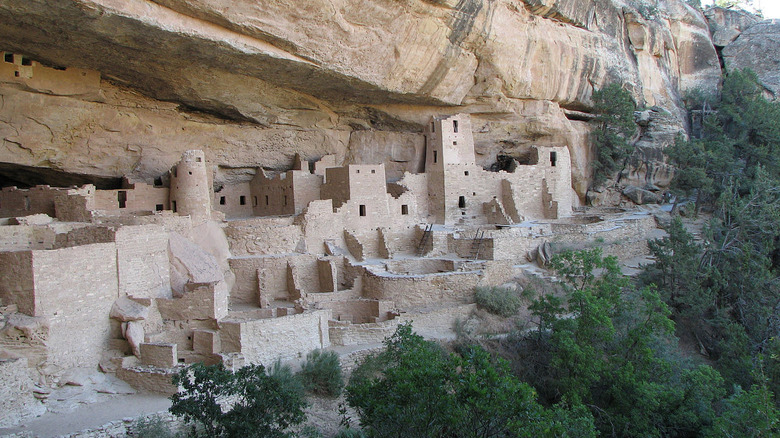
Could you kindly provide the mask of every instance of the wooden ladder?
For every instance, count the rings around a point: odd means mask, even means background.
[[[424,232],[418,245],[416,253],[419,258],[425,253],[425,249],[427,244],[432,238],[432,234],[433,224],[426,224]]]
[[[476,260],[478,259],[484,237],[484,231],[478,228],[472,241],[470,253],[470,260]]]

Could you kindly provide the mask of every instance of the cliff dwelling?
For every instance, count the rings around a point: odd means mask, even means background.
[[[776,400],[779,364],[761,362],[778,351],[776,291],[780,241],[774,222],[780,166],[776,164],[780,53],[777,49],[780,22],[737,8],[738,3],[769,11],[772,2],[729,1],[727,9],[696,0],[493,0],[392,2],[387,0],[230,1],[214,0],[57,1],[3,0],[0,4],[0,315],[0,435],[36,436],[35,422],[82,409],[80,427],[51,431],[51,435],[116,424],[78,436],[120,436],[130,430],[130,419],[168,409],[173,376],[218,363],[233,372],[250,365],[302,367],[310,353],[335,354],[339,369],[349,374],[394,334],[409,329],[466,359],[460,344],[470,343],[510,361],[512,377],[525,383],[549,418],[582,418],[602,435],[621,435],[639,417],[686,422],[639,435],[704,434],[744,395],[765,385],[756,372],[770,375]],[[571,397],[557,365],[560,351],[552,332],[580,323],[556,257],[591,248],[618,260],[593,272],[594,282],[613,275],[633,284],[610,297],[609,319],[622,339],[599,346],[611,352],[639,330],[640,312],[655,312],[652,349],[659,363],[681,358],[667,377],[639,371],[623,382],[633,388],[669,388],[647,396],[647,412],[612,396],[611,368],[604,367],[591,398]],[[309,418],[329,424],[322,437],[339,433],[338,401],[315,398]],[[654,241],[679,224],[678,237],[691,246],[684,265]],[[487,290],[520,303],[509,313],[493,312],[478,295]],[[168,406],[131,411],[115,407],[134,398],[167,402]],[[718,215],[751,210],[742,225]],[[719,375],[724,379],[715,390],[695,390]],[[660,277],[685,267],[683,279]],[[699,361],[713,372],[693,373]],[[655,303],[648,278],[659,284]],[[771,210],[751,202],[754,192]],[[591,357],[610,359],[617,354],[595,353]]]
[[[297,358],[316,348],[378,344],[403,321],[414,321],[415,329],[431,337],[449,337],[455,320],[472,312],[475,286],[502,284],[536,264],[547,241],[576,243],[603,235],[627,237],[638,243],[613,246],[623,259],[645,252],[641,238],[656,226],[651,215],[582,218],[574,209],[568,147],[530,147],[525,162],[512,165],[512,171],[489,171],[476,164],[470,117],[466,114],[432,117],[425,129],[424,172],[406,174],[388,184],[384,164],[338,164],[332,154],[308,163],[297,155],[290,170],[271,174],[260,167],[249,181],[214,188],[212,168],[204,151],[188,150],[168,173],[155,177],[154,185],[125,179],[118,189],[99,189],[90,184],[77,187],[3,187],[0,200],[0,292],[6,324],[0,331],[0,352],[5,366],[35,369],[41,381],[49,381],[71,368],[100,368],[139,389],[172,393],[170,378],[183,364],[221,362],[231,367]],[[31,394],[15,394],[20,401]]]

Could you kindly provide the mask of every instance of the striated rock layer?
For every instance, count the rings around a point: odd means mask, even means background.
[[[295,151],[309,159],[330,153],[345,162],[387,163],[391,176],[420,168],[423,125],[431,114],[471,112],[479,164],[489,166],[499,154],[521,156],[532,145],[568,145],[573,161],[573,186],[583,199],[589,183],[588,113],[593,90],[615,81],[630,90],[642,107],[655,107],[660,116],[643,131],[643,152],[632,166],[632,184],[666,185],[671,172],[641,170],[662,168],[659,151],[687,126],[679,97],[690,89],[716,90],[721,68],[704,15],[680,0],[293,0],[71,0],[55,2],[40,0],[6,0],[0,4],[0,50],[24,55],[43,64],[31,72],[16,58],[14,71],[0,68],[0,139],[0,162],[105,177],[129,176],[149,181],[169,168],[184,149],[200,148],[228,180],[249,178],[257,165],[276,170],[290,168]],[[99,89],[77,88],[78,78],[67,78],[71,87],[58,87],[38,78],[47,66],[100,72]]]

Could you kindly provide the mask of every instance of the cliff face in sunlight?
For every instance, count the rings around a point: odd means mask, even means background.
[[[73,0],[54,3],[42,0],[8,0],[0,3],[0,50],[23,55],[35,65],[0,71],[0,136],[0,163],[107,177],[126,176],[149,180],[170,168],[185,149],[202,148],[218,170],[217,179],[239,180],[256,168],[288,169],[296,152],[309,159],[331,152],[347,162],[388,163],[391,177],[420,167],[423,125],[432,114],[471,112],[479,164],[490,166],[498,154],[520,155],[531,145],[568,145],[573,159],[573,187],[584,200],[589,174],[588,120],[592,90],[617,81],[630,90],[641,107],[652,108],[637,144],[638,154],[625,173],[625,184],[665,186],[671,175],[658,152],[687,127],[680,97],[690,89],[716,90],[721,67],[705,16],[680,1],[632,0],[288,0]],[[60,75],[84,70],[83,78]],[[6,176],[6,180],[23,182],[24,176]]]

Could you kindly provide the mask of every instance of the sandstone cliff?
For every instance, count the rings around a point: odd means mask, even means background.
[[[76,174],[109,179],[125,175],[149,181],[171,167],[184,149],[203,148],[209,162],[218,167],[217,178],[229,181],[248,179],[257,167],[288,169],[296,152],[309,159],[330,153],[347,162],[388,163],[390,176],[419,169],[423,144],[421,128],[431,114],[471,112],[479,164],[490,166],[498,154],[520,155],[532,145],[566,145],[571,149],[574,188],[583,200],[589,183],[588,113],[592,91],[610,82],[619,82],[632,92],[641,107],[652,108],[638,140],[638,152],[624,178],[628,184],[665,186],[671,174],[659,153],[687,124],[680,97],[690,89],[716,90],[721,68],[705,16],[680,0],[290,0],[71,0],[54,3],[42,0],[8,0],[0,3],[0,50],[26,55],[46,66],[100,72],[98,89],[82,90],[0,76],[0,137],[0,171],[8,182],[57,184]]]

